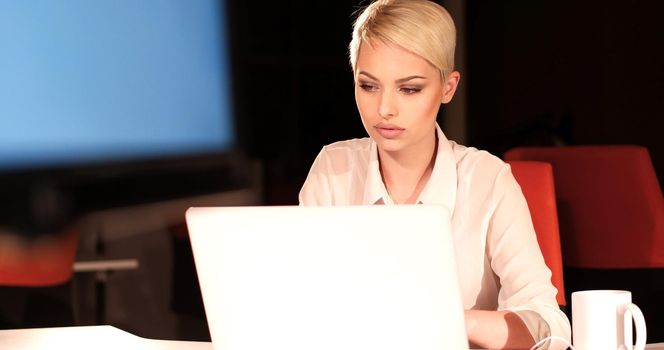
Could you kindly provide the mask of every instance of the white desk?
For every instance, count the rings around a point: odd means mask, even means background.
[[[211,342],[182,341],[175,341],[148,339],[136,336],[111,326],[83,326],[80,327],[44,328],[26,329],[0,330],[0,349],[5,350],[20,350],[55,349],[84,350],[93,349],[112,350],[213,350]],[[646,344],[646,350],[664,350],[664,343]]]
[[[60,349],[83,350],[95,349],[132,350],[212,350],[211,342],[175,341],[148,339],[136,336],[111,326],[83,326],[80,327],[44,328],[26,329],[0,330],[0,349],[7,350]]]

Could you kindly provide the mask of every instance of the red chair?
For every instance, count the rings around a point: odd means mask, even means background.
[[[558,290],[556,298],[559,306],[566,306],[566,301],[563,277],[563,268],[555,194],[552,168],[550,163],[530,161],[509,161],[513,174],[520,186],[528,204],[539,245],[546,263],[552,272],[551,281]]]
[[[565,147],[522,147],[509,150],[505,155],[505,161],[526,160],[537,160],[551,163],[554,175],[559,217],[563,257],[565,265],[576,268],[615,269],[664,268],[664,199],[647,149],[639,146],[569,146]]]
[[[12,286],[35,287],[53,286],[67,282],[71,279],[73,272],[73,266],[79,242],[79,232],[78,227],[72,227],[60,234],[30,239],[26,239],[11,233],[0,235],[0,286]]]
[[[96,280],[96,300],[97,324],[105,324],[106,307],[105,296],[105,290],[107,275],[112,271],[132,269],[138,268],[138,259],[99,259],[88,261],[75,261],[79,245],[80,229],[79,224],[73,224],[61,233],[55,234],[49,234],[34,238],[25,238],[16,233],[0,233],[0,286],[29,288],[36,287],[52,287],[64,285],[72,279],[74,272],[94,272]],[[77,317],[72,309],[73,323]],[[71,300],[72,305],[77,300]]]

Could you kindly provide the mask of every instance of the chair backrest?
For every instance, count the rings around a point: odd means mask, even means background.
[[[664,199],[647,149],[639,146],[613,146],[524,147],[512,149],[505,154],[505,160],[537,160],[552,163],[558,207],[564,265],[581,268],[643,268],[664,267]]]
[[[555,193],[552,168],[549,163],[532,161],[509,161],[513,175],[520,186],[528,204],[539,245],[546,263],[552,273],[551,280],[553,284],[558,290],[556,298],[559,305],[565,306],[566,302],[563,278],[563,267]]]
[[[31,239],[26,239],[15,234],[4,234],[0,236],[0,286],[22,286],[29,287],[57,285],[66,282],[73,276],[73,265],[76,255],[79,239],[79,228],[71,228],[64,232]]]

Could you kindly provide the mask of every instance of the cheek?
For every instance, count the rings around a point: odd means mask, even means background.
[[[366,94],[356,93],[355,100],[356,98],[356,103],[358,110],[360,113],[362,118],[364,119],[371,116],[371,113],[374,107],[374,103],[372,98]]]
[[[413,114],[418,116],[423,119],[436,118],[438,110],[440,107],[440,101],[437,96],[420,96],[422,97],[410,104],[411,110]]]
[[[360,95],[356,94],[355,98],[358,111],[360,115],[360,119],[363,126],[365,130],[369,136],[373,136],[374,131],[371,125],[375,124],[375,119],[371,118],[376,114],[372,112],[370,105],[370,99],[365,96],[361,93]]]

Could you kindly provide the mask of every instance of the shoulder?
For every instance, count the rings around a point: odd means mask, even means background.
[[[458,175],[460,176],[473,174],[480,175],[485,178],[489,177],[494,178],[507,171],[509,171],[509,166],[502,160],[498,157],[484,150],[480,150],[474,147],[470,147],[458,144],[453,141],[449,141],[451,147],[456,161]]]
[[[452,148],[456,163],[457,177],[457,185],[458,195],[469,200],[483,202],[488,199],[492,202],[500,200],[506,193],[511,193],[517,185],[511,173],[510,166],[498,157],[484,150],[480,150],[476,148],[464,146],[451,141],[450,145]]]
[[[371,155],[372,142],[368,137],[337,142],[324,146],[316,158],[311,168],[299,195],[300,205],[330,205],[351,203],[356,192],[361,193],[358,187],[365,183],[361,179],[365,176]]]
[[[341,155],[356,154],[370,151],[371,145],[371,139],[367,137],[365,138],[357,138],[341,141],[339,141],[323,146],[321,153],[332,155]]]
[[[371,146],[372,142],[368,137],[366,138],[345,140],[332,143],[323,147],[316,160],[318,163],[323,162],[328,166],[334,168],[345,168],[360,163],[367,163],[370,157]]]

